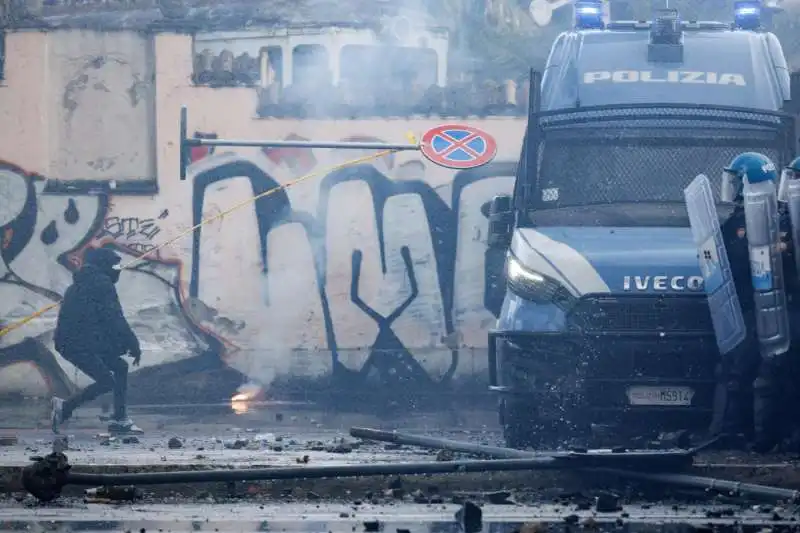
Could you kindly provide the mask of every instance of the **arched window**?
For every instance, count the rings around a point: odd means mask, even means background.
[[[321,45],[299,45],[294,48],[292,55],[293,67],[293,85],[298,86],[322,84],[327,85],[331,84],[332,80],[329,57],[327,49]]]

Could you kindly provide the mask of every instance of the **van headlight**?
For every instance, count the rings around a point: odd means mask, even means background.
[[[571,307],[577,300],[562,284],[545,275],[526,268],[512,255],[508,255],[506,262],[506,277],[509,289],[522,298],[538,303],[546,303],[555,304],[564,309]]]

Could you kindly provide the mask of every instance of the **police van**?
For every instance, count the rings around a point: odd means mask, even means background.
[[[499,319],[488,340],[491,389],[500,394],[500,414],[508,446],[551,447],[569,436],[663,430],[707,428],[711,419],[717,366],[721,358],[683,192],[699,173],[712,177],[715,191],[720,170],[740,152],[758,151],[783,165],[797,150],[790,87],[800,88],[789,69],[778,38],[760,27],[758,2],[737,2],[734,23],[683,21],[676,10],[661,10],[648,22],[604,22],[600,2],[575,3],[575,28],[560,35],[553,44],[544,73],[531,72],[530,112],[513,195],[496,197],[489,208],[486,303]],[[720,221],[726,220],[733,208],[714,199]]]

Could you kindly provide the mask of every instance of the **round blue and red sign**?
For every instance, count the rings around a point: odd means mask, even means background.
[[[465,125],[442,125],[433,128],[426,132],[422,138],[420,145],[420,150],[425,157],[437,165],[453,169],[470,169],[482,166],[490,162],[495,158],[497,151],[497,143],[491,135],[480,129]]]

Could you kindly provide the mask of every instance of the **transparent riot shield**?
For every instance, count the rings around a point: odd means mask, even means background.
[[[779,191],[779,201],[785,202],[789,212],[791,224],[792,240],[793,245],[798,246],[794,243],[800,243],[800,179],[794,179],[794,176],[789,176],[790,170],[784,170]],[[794,257],[797,268],[797,272],[800,273],[800,253],[795,249]]]
[[[780,247],[780,229],[778,207],[778,190],[774,181],[763,181],[750,184],[745,180],[743,199],[746,222],[746,233],[750,255],[751,277],[754,293],[756,329],[762,357],[769,358],[785,353],[790,347],[789,321],[784,279],[782,253]]]
[[[701,174],[696,177],[684,191],[685,199],[693,236],[699,255],[699,264],[703,278],[717,343],[721,354],[726,354],[740,344],[746,337],[746,328],[735,287],[719,222],[711,186],[707,177]]]

